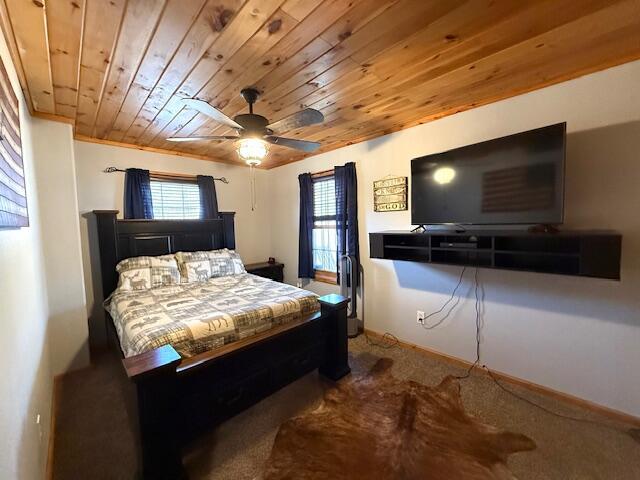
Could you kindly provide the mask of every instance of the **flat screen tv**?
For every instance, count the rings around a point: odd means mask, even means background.
[[[560,224],[563,220],[566,123],[553,125],[414,159],[411,163],[411,205],[412,225],[444,224],[500,225],[507,224]]]

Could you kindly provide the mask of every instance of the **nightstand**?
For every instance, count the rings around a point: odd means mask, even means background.
[[[247,272],[255,275],[271,279],[279,282],[283,282],[283,274],[284,264],[276,262],[275,263],[261,262],[263,263],[246,264],[245,268]]]

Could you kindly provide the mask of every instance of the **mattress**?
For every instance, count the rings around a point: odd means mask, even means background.
[[[213,278],[206,281],[160,287],[139,291],[116,291],[104,304],[113,319],[123,353],[126,357],[133,356],[169,344],[184,358],[217,348],[286,323],[319,310],[317,294],[247,273],[242,274]]]

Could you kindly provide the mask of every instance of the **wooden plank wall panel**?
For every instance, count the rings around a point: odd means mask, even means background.
[[[432,22],[419,33],[427,32],[431,38],[415,35],[406,42],[400,42],[388,57],[394,58],[393,72],[402,72],[403,79],[418,59],[428,58],[425,46],[431,47],[432,51],[441,55],[450,43],[440,41],[447,34],[438,30],[437,24],[451,24],[450,28],[455,31],[459,31],[456,27],[467,25],[478,27],[481,23],[479,19],[487,20],[495,22],[508,11],[513,11],[514,7],[498,9],[478,8],[481,3],[476,1],[475,5],[466,4],[452,11],[447,11]],[[377,56],[382,55],[377,48],[368,45],[351,54],[351,58],[358,60],[358,63],[369,71],[376,73],[380,81],[377,85],[372,85],[371,88],[380,98],[383,91],[383,83],[391,74],[381,75],[375,68],[376,64],[371,58],[372,53]],[[310,101],[303,100],[304,105],[320,109],[326,114],[332,113],[330,107],[337,105],[337,98],[345,98],[341,94],[346,87],[332,89],[335,93],[320,104]],[[408,58],[403,58],[411,49],[412,43],[416,44],[423,50]],[[348,100],[355,111],[364,108],[362,103],[353,101],[355,97],[351,95]],[[279,112],[278,115],[285,116],[294,112],[296,106],[292,106]],[[464,18],[462,25],[456,25],[453,17]],[[403,93],[401,90],[396,89],[392,98]],[[398,80],[394,78],[390,85],[396,85]],[[280,101],[280,108],[284,108],[284,102]],[[281,97],[286,101],[291,95]],[[469,22],[468,18],[473,18],[474,22]],[[360,87],[359,92],[367,91]],[[372,24],[371,28],[376,29],[376,25]],[[371,36],[366,34],[365,39]],[[429,59],[430,64],[434,59]],[[331,89],[330,85],[325,89]],[[460,34],[455,37],[459,38]],[[474,8],[466,8],[470,6]]]
[[[299,22],[309,15],[312,11],[322,4],[322,0],[286,0],[280,9]]]
[[[438,119],[444,111],[450,112],[462,110],[476,106],[478,102],[465,102],[466,98],[474,99],[478,91],[487,91],[481,97],[495,90],[496,83],[508,84],[513,88],[519,88],[518,72],[525,71],[520,77],[526,83],[535,70],[534,64],[536,56],[544,58],[540,66],[550,72],[566,64],[568,57],[575,63],[579,58],[568,40],[575,35],[583,35],[593,27],[594,18],[601,18],[601,14],[594,14],[566,24],[560,29],[555,29],[533,36],[518,44],[506,49],[499,49],[490,55],[485,55],[480,59],[475,59],[467,65],[459,65],[455,68],[445,69],[446,73],[428,78],[424,77],[412,87],[400,82],[402,88],[408,88],[407,93],[417,105],[424,105],[426,114]],[[618,19],[611,25],[616,25],[616,32],[624,22],[625,11],[629,15],[633,9],[631,3],[620,3],[613,9],[607,9],[608,15],[613,15]],[[374,92],[362,102],[373,110],[375,105],[371,103],[376,101]],[[337,133],[324,130],[324,135],[316,135],[315,139],[332,140],[325,135]],[[568,51],[562,55],[556,50],[562,46]],[[498,93],[492,100],[504,98],[503,94]],[[514,50],[527,54],[514,56]],[[565,38],[558,37],[564,31]],[[550,52],[555,60],[549,60]],[[402,79],[397,76],[390,81]],[[632,25],[635,20],[627,19]],[[546,48],[552,51],[540,52]],[[446,92],[438,95],[432,92]],[[521,59],[517,63],[514,58]],[[588,51],[593,51],[591,45]]]
[[[456,6],[457,2],[429,2],[413,0],[404,0],[393,4],[387,9],[383,9],[384,14],[376,17],[354,33],[349,35],[343,35],[342,40],[322,55],[292,75],[282,79],[276,84],[258,84],[260,89],[266,91],[263,100],[277,99],[295,90],[297,86],[307,84],[312,88],[322,88],[351,69],[360,67],[355,61],[345,62],[349,56],[364,48],[370,48],[374,51],[379,51],[381,44],[380,40],[390,35],[397,39],[412,33],[411,23],[417,22],[421,24],[428,23],[428,19],[441,16]],[[276,112],[266,109],[263,114],[275,120],[282,118],[291,112]],[[389,18],[396,19],[395,28],[390,28]],[[346,18],[356,18],[347,14]],[[358,10],[357,5],[352,10]]]
[[[172,122],[174,118],[183,108],[182,99],[187,98],[197,97],[212,76],[220,70],[226,59],[232,57],[256,32],[278,8],[283,0],[248,0],[242,7],[236,17],[207,51],[187,78],[140,138],[138,143],[152,145],[156,136]],[[178,123],[177,127],[183,127]]]
[[[319,141],[322,152],[405,128],[625,62],[640,58],[640,0],[538,0],[532,3],[503,0],[229,0],[47,0],[45,11],[43,0],[0,0],[2,26],[30,108],[40,115],[55,115],[75,121],[76,136],[157,151],[167,151],[230,163],[239,162],[232,142],[170,143],[165,137],[230,133],[229,129],[190,109],[183,108],[182,98],[197,97],[209,102],[231,117],[248,110],[239,90],[250,85],[262,92],[254,110],[273,122],[306,107],[318,108],[325,116],[324,123],[285,133],[288,137]],[[309,155],[274,145],[263,166],[267,168],[301,159]]]
[[[13,32],[13,26],[7,10],[6,4],[4,0],[0,0],[0,22],[2,27],[2,31],[16,70],[26,103],[28,109],[30,113],[34,113],[34,110],[30,95],[27,86],[27,79],[22,64],[21,58],[17,44],[15,40],[15,36]]]
[[[396,38],[401,38],[413,31],[410,24],[416,22],[421,24],[428,23],[428,19],[437,18],[456,6],[458,2],[448,2],[408,0],[394,2],[388,9],[380,8],[384,15],[379,15],[354,33],[342,36],[342,40],[314,60],[304,64],[301,69],[292,74],[288,71],[281,78],[270,74],[269,79],[276,78],[278,83],[258,82],[258,88],[265,92],[263,102],[279,98],[296,89],[297,86],[306,84],[313,89],[321,88],[350,70],[359,66],[356,62],[347,61],[348,57],[359,50],[373,44],[372,51],[378,51],[381,44],[380,39],[390,35]],[[276,112],[264,108],[264,104],[260,104],[262,109],[260,113],[276,120],[294,112]],[[346,15],[341,15],[341,19],[354,19],[363,14],[357,3]],[[395,28],[390,28],[389,18],[396,19]],[[366,6],[372,8],[368,2],[361,2]],[[217,135],[219,131],[214,130]]]
[[[46,4],[46,14],[51,64],[52,81],[55,100],[55,114],[75,120],[77,105],[80,53],[82,38],[82,31],[85,9],[85,0],[48,0]]]
[[[4,0],[6,4],[6,9],[12,21],[13,32],[20,56],[20,62],[28,73],[26,77],[27,84],[26,89],[29,93],[34,110],[52,114],[56,112],[50,63],[44,4],[41,0],[30,1],[18,0]]]
[[[249,84],[255,86],[259,91],[263,92],[263,96],[260,100],[260,105],[267,101],[270,90],[285,82],[292,76],[327,52],[331,50],[331,44],[319,36],[356,6],[359,2],[328,1],[316,9],[295,28],[286,42],[276,46],[278,60],[272,64],[274,68],[269,69],[265,72],[259,72],[262,76],[254,79]],[[232,117],[246,110],[247,106],[243,99],[236,94],[227,100],[229,100],[223,111]]]
[[[484,32],[489,23],[499,23],[500,18],[507,18],[503,23],[513,25],[513,8],[492,9],[488,8],[478,9],[479,3],[474,4],[465,4],[433,22],[426,28],[387,51],[380,53],[369,59],[365,56],[360,59],[368,70],[374,73],[380,81],[365,88],[358,88],[349,93],[346,86],[337,86],[331,95],[316,103],[312,96],[306,98],[303,104],[323,111],[327,117],[327,121],[320,127],[311,127],[319,131],[326,131],[336,111],[350,104],[352,108],[370,114],[374,112],[374,105],[384,106],[389,100],[398,102],[412,83],[423,84],[425,78],[415,83],[411,77],[425,70],[444,63],[449,59],[457,57],[456,50],[478,49],[486,43],[478,42],[477,34]],[[447,31],[457,31],[456,35],[443,42]],[[286,115],[292,113],[297,106],[282,113]],[[473,59],[468,58],[462,65],[472,63]],[[313,131],[305,130],[306,136],[313,135]],[[474,22],[469,22],[467,18],[474,18]],[[346,112],[341,118],[350,115]],[[419,107],[413,104],[412,109]],[[428,68],[423,64],[428,62]]]
[[[252,65],[263,57],[265,53],[282,39],[296,26],[298,22],[279,8],[242,47],[242,48],[225,63],[220,68],[200,91],[198,98],[214,103],[222,108],[222,103],[218,101],[216,96],[210,96],[208,92],[217,92],[224,91],[227,86],[234,96],[239,94],[236,90],[239,77],[248,72],[254,71]],[[183,132],[189,127],[191,131],[195,130],[196,126],[205,123],[209,118],[190,109],[183,109],[155,138],[151,145],[169,149],[173,149],[177,144],[173,142],[167,142],[164,138]],[[263,63],[270,63],[270,60],[263,60]]]
[[[275,46],[264,61],[249,71],[234,88],[229,88],[216,97],[213,103],[231,117],[246,110],[247,106],[245,101],[239,96],[238,84],[254,86],[263,92],[268,91],[269,87],[284,82],[287,78],[331,49],[331,44],[318,36],[345,15],[357,2],[330,1],[314,9],[308,8],[304,10],[310,12],[289,35]],[[217,132],[225,131],[207,119],[204,123],[197,125],[191,125],[192,132]],[[196,151],[207,151],[209,147],[205,145],[197,145]],[[263,97],[258,105],[263,106],[265,100]],[[190,133],[179,131],[180,136]],[[211,96],[214,92],[207,92],[206,95]],[[197,130],[192,129],[197,126]]]
[[[126,4],[126,0],[86,0],[85,22],[82,46],[77,112],[76,117],[76,133],[92,137],[94,129],[95,119],[102,92],[106,74],[110,65],[112,53],[115,46]]]
[[[207,92],[206,96],[210,97],[215,95],[212,104],[217,106],[231,117],[241,112],[246,113],[248,104],[238,95],[237,84],[248,85],[254,85],[262,78],[267,75],[284,79],[288,73],[294,72],[303,65],[312,61],[331,47],[327,42],[319,38],[313,40],[293,57],[287,57],[283,50],[289,49],[283,44],[288,44],[289,36],[275,47],[275,53],[267,56],[266,60],[253,68],[247,70],[238,81],[226,88],[217,95],[213,92]],[[181,136],[201,132],[213,132],[226,131],[218,129],[218,124],[213,123],[207,118],[200,116],[201,122],[190,122],[187,128],[178,132]],[[260,99],[257,108],[262,108],[265,99]],[[301,27],[295,27],[296,32]]]
[[[126,95],[109,135],[110,140],[121,141],[132,122],[160,77],[185,36],[205,4],[205,0],[185,2],[181,0],[169,0],[156,31],[143,60],[139,67],[135,78]]]
[[[102,138],[106,137],[122,104],[124,98],[135,75],[161,15],[166,4],[165,0],[128,0],[123,21],[120,30],[116,48],[112,57],[109,71],[96,118],[95,129],[95,136]]]
[[[137,143],[140,137],[150,125],[197,63],[223,31],[235,16],[242,3],[242,0],[209,0],[201,12],[196,21],[183,40],[178,50],[133,121],[124,138],[126,143]]]
[[[461,67],[458,71],[460,76],[456,80],[447,75],[441,82],[430,84],[421,79],[412,90],[407,91],[408,96],[412,98],[416,105],[410,108],[403,108],[393,116],[394,124],[398,118],[404,118],[403,114],[419,111],[421,105],[426,107],[433,102],[431,109],[437,112],[431,118],[439,118],[444,108],[448,114],[477,106],[478,102],[459,105],[451,105],[451,99],[459,98],[467,93],[470,98],[476,98],[478,89],[483,86],[489,91],[496,91],[496,86],[494,82],[497,78],[491,75],[491,71],[501,67],[493,65],[483,78],[481,73],[474,64],[472,74],[469,73],[469,67]],[[306,131],[303,137],[310,140],[321,141],[330,144],[345,136],[345,131],[357,141],[375,136],[395,130],[388,121],[364,122],[360,119],[344,122],[340,122],[339,126],[332,127],[327,124],[331,122],[331,115],[322,128],[312,127]],[[379,93],[385,91],[384,85],[379,85],[369,92],[370,96],[367,100],[356,97],[352,100],[358,106],[362,106],[367,114],[375,113],[375,103],[367,102],[380,102],[380,98],[386,96]],[[523,59],[523,64],[518,66],[524,73],[525,80],[530,74],[530,70],[523,65],[530,63],[531,59],[530,55],[517,55]],[[610,25],[616,27],[622,23],[623,14],[618,13],[615,18],[610,18]],[[392,84],[399,81],[402,86],[401,80],[404,75],[404,69],[399,69],[397,77],[390,80]],[[434,101],[439,95],[433,92],[450,92],[445,101]],[[509,73],[501,77],[504,84],[508,84],[514,77]],[[627,14],[637,8],[637,3],[629,2],[627,6]],[[566,58],[574,58],[573,54],[568,54],[559,58],[558,63],[566,64]],[[373,127],[373,133],[369,134],[362,131],[366,126],[368,122],[370,131]],[[507,51],[505,57],[513,59],[514,51]],[[492,101],[505,98],[504,93],[495,97]],[[568,37],[585,33],[572,32],[567,33]],[[544,40],[534,41],[533,48],[541,44]],[[525,47],[520,46],[513,48],[525,51]],[[591,25],[586,29],[593,28],[593,21],[587,21]],[[315,129],[320,133],[315,134],[309,130]],[[424,119],[424,110],[418,116]],[[409,126],[405,121],[401,120],[403,126]],[[596,13],[595,17],[601,18],[601,13]],[[461,83],[461,88],[451,88]],[[571,45],[568,39],[563,44]],[[344,113],[341,118],[348,117]],[[548,65],[548,58],[544,61]],[[386,116],[393,112],[386,112]],[[633,23],[638,24],[633,20],[629,20]],[[463,83],[466,78],[469,82]],[[608,12],[618,8],[617,6]],[[557,35],[556,31],[551,35]],[[552,15],[552,12],[545,12]]]

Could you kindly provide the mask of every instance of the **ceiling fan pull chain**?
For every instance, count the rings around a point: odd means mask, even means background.
[[[257,205],[256,199],[255,184],[255,167],[254,165],[250,165],[250,177],[251,199],[251,210],[254,211]]]

